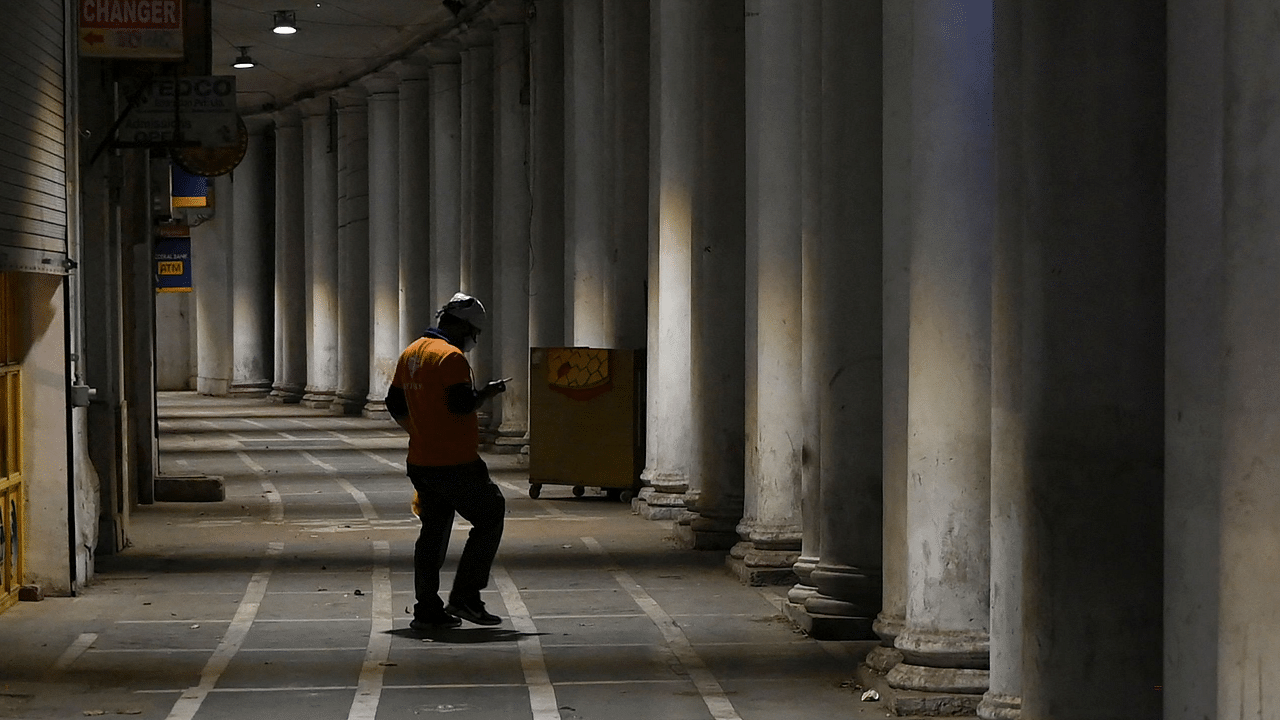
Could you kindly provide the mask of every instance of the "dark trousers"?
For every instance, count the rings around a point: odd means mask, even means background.
[[[443,609],[443,604],[439,596],[439,573],[445,559],[455,512],[472,524],[449,596],[450,603],[471,603],[479,600],[481,591],[488,583],[490,570],[498,549],[504,528],[505,502],[500,490],[490,479],[487,466],[481,458],[463,465],[439,467],[408,465],[408,475],[419,497],[419,515],[422,525],[415,547],[415,617],[426,617]]]

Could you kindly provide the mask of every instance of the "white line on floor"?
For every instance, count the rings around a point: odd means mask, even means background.
[[[392,607],[392,592],[390,576],[390,547],[387,541],[373,541],[376,564],[373,573],[372,617],[369,640],[355,695],[348,716],[348,720],[375,720],[381,695],[386,661],[389,655],[393,620]]]
[[[522,667],[528,687],[533,720],[561,720],[554,688],[547,672],[541,644],[535,625],[517,587],[504,567],[495,564],[492,570],[492,576],[507,609],[513,628],[521,634],[518,643]]]
[[[650,618],[662,634],[672,652],[683,666],[701,695],[714,720],[742,720],[718,681],[698,655],[681,629],[651,596],[624,570],[614,561],[594,537],[582,537],[583,541],[593,553],[599,556],[621,587],[629,593],[637,604]]]
[[[242,422],[258,428],[265,429],[270,429],[267,425],[247,418],[242,418]]]
[[[77,639],[66,649],[53,665],[51,670],[56,672],[61,671],[67,668],[87,650],[97,638],[97,634],[91,633],[79,634]]]
[[[366,495],[347,480],[339,477],[334,479],[338,485],[351,495],[360,507],[365,520],[373,522],[378,520],[378,516],[376,511]]]
[[[240,460],[254,472],[263,488],[264,493],[269,502],[269,518],[272,523],[283,523],[284,515],[283,501],[280,494],[271,481],[267,479],[265,469],[250,458],[243,450],[237,450],[236,453]]]
[[[363,454],[375,461],[383,464],[402,472],[406,470],[405,466],[401,463],[391,461],[369,450],[363,450]]]
[[[283,551],[283,543],[273,542],[269,546],[260,568],[251,579],[235,615],[218,646],[207,662],[201,676],[199,685],[182,692],[168,716],[168,720],[191,720],[198,711],[204,700],[216,684],[243,642],[254,621],[266,592],[276,558]]]

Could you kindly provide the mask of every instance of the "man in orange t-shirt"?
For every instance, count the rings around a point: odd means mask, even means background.
[[[493,381],[477,392],[466,356],[484,327],[486,315],[481,301],[459,292],[437,314],[437,327],[430,328],[402,353],[386,397],[388,412],[409,434],[407,473],[417,493],[422,527],[415,548],[415,603],[411,628],[419,630],[458,626],[463,619],[482,625],[497,625],[502,619],[486,611],[479,592],[488,584],[490,570],[502,537],[506,503],[498,487],[491,481],[486,465],[479,455],[476,409],[485,400],[505,390],[505,380]],[[455,511],[472,524],[446,606],[439,597],[439,572],[444,561]]]

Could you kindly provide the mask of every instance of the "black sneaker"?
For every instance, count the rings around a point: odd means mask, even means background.
[[[451,603],[445,606],[445,612],[457,618],[464,619],[475,624],[488,626],[497,625],[503,622],[501,618],[485,610],[484,602],[477,600],[467,603]]]
[[[425,617],[415,617],[409,624],[410,629],[422,632],[426,632],[459,627],[462,624],[460,619],[442,610],[439,610],[434,613]]]

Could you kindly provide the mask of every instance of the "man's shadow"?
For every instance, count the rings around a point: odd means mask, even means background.
[[[523,637],[539,636],[546,633],[524,633],[511,629],[490,627],[448,628],[434,628],[427,630],[415,630],[407,627],[394,629],[386,632],[392,635],[405,638],[454,644],[473,644],[516,641]]]

